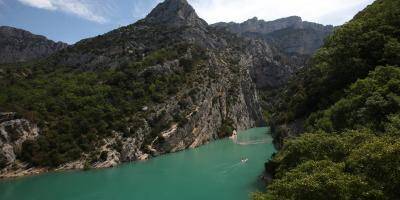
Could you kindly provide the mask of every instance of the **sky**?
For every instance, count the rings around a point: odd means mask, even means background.
[[[164,0],[0,0],[0,26],[6,25],[24,29],[36,34],[43,35],[55,41],[61,41],[72,44],[82,39],[103,34],[116,28],[130,24],[144,17],[159,3]],[[316,22],[327,25],[341,25],[349,20],[358,12],[375,0],[188,0],[191,5],[195,8],[199,16],[204,19],[210,24],[218,22],[241,22],[254,17],[268,21],[284,17],[292,16],[296,15],[302,17],[306,21]]]

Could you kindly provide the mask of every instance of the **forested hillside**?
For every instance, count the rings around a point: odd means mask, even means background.
[[[400,68],[400,0],[378,0],[356,15],[354,19],[337,30],[327,41],[314,57],[310,66],[298,74],[283,91],[276,106],[272,112],[272,124],[275,129],[275,138],[281,149],[266,165],[266,169],[274,178],[268,187],[267,193],[254,195],[254,199],[398,199],[400,184],[400,139]],[[301,134],[296,138],[287,138]]]

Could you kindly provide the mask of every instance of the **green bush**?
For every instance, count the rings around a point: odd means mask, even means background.
[[[309,117],[307,124],[307,131],[322,130],[329,132],[338,131],[342,131],[345,129],[356,129],[364,127],[380,132],[385,131],[385,126],[388,122],[390,116],[400,112],[400,69],[396,67],[379,67],[375,70],[371,72],[369,76],[352,84],[344,97],[326,110],[314,113]]]
[[[386,199],[382,191],[367,182],[364,177],[350,174],[345,172],[345,163],[337,163],[327,160],[322,160],[320,161],[308,161],[301,164],[294,169],[287,172],[284,177],[275,181],[268,186],[269,196],[266,196],[266,199],[287,200],[299,199],[316,200],[324,199],[328,200],[349,199]]]
[[[280,151],[266,165],[266,170],[275,177],[268,187],[266,194],[259,193],[254,196],[255,199],[350,199],[395,199],[399,195],[398,191],[400,174],[398,168],[400,161],[398,156],[400,152],[400,145],[398,136],[378,136],[367,130],[362,130],[358,131],[350,131],[333,134],[322,133],[306,134],[294,139],[288,140]]]
[[[354,174],[359,174],[365,176],[371,182],[377,185],[382,188],[390,199],[397,199],[400,195],[400,190],[399,192],[400,184],[400,142],[398,137],[383,137],[364,144],[359,148],[353,151],[349,156],[346,162],[346,170]]]

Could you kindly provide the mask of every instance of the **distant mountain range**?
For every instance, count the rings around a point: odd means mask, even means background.
[[[236,23],[232,22],[228,23],[222,22],[210,25],[214,27],[223,28],[244,37],[263,40],[283,52],[289,54],[312,55],[323,43],[325,38],[333,32],[334,27],[329,25],[327,26],[315,23],[303,21],[299,16],[290,17],[269,21],[260,20],[255,17],[242,23]],[[6,26],[0,26],[0,63],[4,63],[23,62],[46,57],[69,46],[62,42],[55,42],[43,36],[33,34],[24,30]],[[190,15],[188,19],[175,19],[175,23],[179,23],[191,21],[192,24],[204,25],[208,24],[203,20]],[[147,19],[148,22],[160,19],[163,21],[172,20],[170,16],[161,16],[149,15]]]
[[[4,63],[23,62],[46,57],[64,48],[68,47],[68,44],[60,42],[55,42],[46,38],[45,36],[36,35],[24,30],[6,26],[0,26],[0,63]]]
[[[270,21],[266,21],[255,18],[250,19],[242,23],[236,23],[232,22],[228,23],[223,22],[214,24],[211,26],[225,28],[229,31],[240,35],[246,37],[265,40],[266,42],[274,45],[284,52],[291,54],[295,53],[305,55],[311,55],[322,46],[326,37],[333,33],[334,27],[330,25],[326,26],[320,24],[304,21],[298,16],[289,17]]]

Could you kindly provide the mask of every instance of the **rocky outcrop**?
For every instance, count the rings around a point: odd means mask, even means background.
[[[197,14],[190,4],[185,0],[169,0],[160,4],[155,8],[151,12],[144,20],[147,23],[156,24],[160,24],[172,26],[186,26],[201,27],[206,28],[207,24],[203,19],[199,18]]]
[[[312,54],[323,45],[324,39],[332,33],[335,27],[329,25],[325,26],[320,24],[304,21],[299,17],[293,16],[286,18],[279,19],[272,21],[266,21],[255,18],[250,19],[242,23],[218,23],[211,25],[217,27],[224,28],[231,32],[250,38],[261,39],[269,43],[274,45],[284,52],[291,54],[311,55]]]
[[[291,27],[296,28],[300,28],[304,26],[303,22],[301,18],[297,16],[294,16],[290,17],[279,19],[272,21],[268,21],[260,20],[256,17],[253,18],[246,21],[242,23],[236,23],[232,22],[228,23],[222,22],[214,24],[211,26],[222,27],[227,28],[230,32],[237,33],[241,33],[252,32],[256,33],[265,34],[272,33],[272,32],[284,29]]]
[[[6,63],[23,62],[47,57],[67,47],[68,45],[64,43],[60,42],[56,42],[49,40],[43,36],[33,34],[29,32],[24,30],[6,26],[0,26],[0,63]]]
[[[149,155],[141,151],[144,144],[144,137],[149,134],[150,130],[148,126],[146,121],[143,121],[143,127],[135,131],[134,136],[130,137],[125,137],[120,133],[114,132],[112,137],[104,139],[104,145],[99,148],[97,152],[100,152],[100,157],[97,162],[93,163],[91,167],[96,168],[106,168],[113,167],[123,162],[128,162],[132,161],[145,160],[149,158]]]
[[[15,164],[17,157],[22,151],[22,144],[26,141],[31,140],[35,140],[39,135],[39,130],[36,124],[34,124],[25,119],[16,118],[15,113],[0,113],[0,167],[5,168],[9,167]]]

